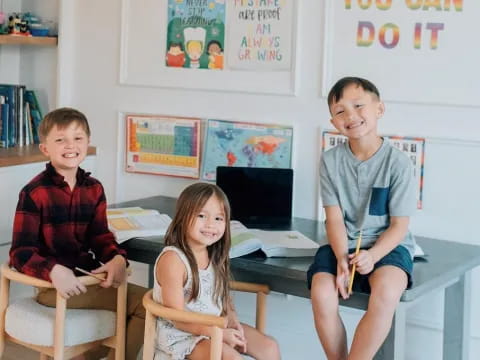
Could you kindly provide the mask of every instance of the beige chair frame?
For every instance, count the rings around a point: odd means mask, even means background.
[[[92,348],[102,345],[115,349],[115,360],[125,360],[126,309],[127,279],[119,286],[117,294],[116,333],[114,336],[104,339],[68,347],[64,347],[64,338],[66,307],[67,301],[57,291],[56,300],[56,309],[54,333],[54,346],[48,347],[29,344],[12,337],[5,332],[5,317],[9,302],[10,282],[12,281],[36,287],[49,288],[55,287],[50,282],[29,276],[10,268],[6,263],[1,266],[0,300],[0,358],[4,352],[6,340],[40,352],[40,360],[46,360],[49,356],[54,358],[54,360],[65,360],[81,354]],[[86,286],[95,285],[101,281],[91,276],[81,276],[77,278]],[[99,274],[101,277],[105,274]]]
[[[161,305],[154,301],[152,297],[152,290],[150,290],[143,296],[143,304],[146,310],[145,333],[143,355],[143,360],[152,360],[154,357],[154,349],[156,330],[156,316],[173,321],[185,322],[199,324],[212,327],[213,328],[211,340],[210,360],[221,360],[223,335],[222,330],[226,328],[228,318],[169,308]],[[244,292],[256,293],[256,328],[263,333],[266,325],[266,297],[269,292],[269,287],[265,285],[233,281],[229,284],[232,290]]]

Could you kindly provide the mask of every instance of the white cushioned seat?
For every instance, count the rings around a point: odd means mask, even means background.
[[[45,306],[38,303],[32,298],[24,298],[13,301],[9,304],[6,312],[5,325],[5,329],[6,333],[13,337],[26,343],[43,346],[53,346],[54,340],[55,314],[56,309]],[[65,329],[64,346],[70,346],[98,340],[110,337],[115,335],[116,327],[116,313],[111,311],[103,310],[79,309],[67,309],[65,320]]]

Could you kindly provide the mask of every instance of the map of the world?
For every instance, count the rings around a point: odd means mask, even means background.
[[[293,131],[293,127],[265,124],[259,124],[236,122],[217,120],[208,120],[203,160],[202,179],[207,180],[216,180],[216,166],[232,166],[255,167],[282,168],[291,168],[291,155]]]

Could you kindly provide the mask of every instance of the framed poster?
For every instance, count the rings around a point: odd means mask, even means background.
[[[296,82],[295,49],[297,33],[297,0],[272,0],[264,1],[236,0],[144,0],[140,2],[132,0],[122,0],[121,50],[120,65],[120,84],[127,85],[255,93],[281,95],[296,95]]]
[[[417,185],[416,189],[417,207],[418,209],[422,209],[423,194],[424,172],[425,148],[425,138],[398,136],[385,136],[381,136],[392,144],[392,145],[408,155],[414,167],[414,175]],[[346,142],[347,138],[339,133],[334,131],[324,131],[322,134],[322,151],[326,151],[338,145]]]
[[[187,118],[156,115],[126,115],[126,172],[133,172],[193,178],[199,178],[200,154],[200,132],[201,120],[196,118]]]
[[[323,78],[322,96],[326,97],[329,89],[337,80],[345,76],[358,76],[371,80],[381,91],[383,100],[398,102],[451,105],[480,106],[480,72],[478,68],[480,61],[480,53],[474,45],[475,39],[471,29],[476,28],[480,11],[480,1],[444,0],[375,1],[335,0],[325,0],[325,31],[324,52],[325,74]]]
[[[293,128],[288,126],[265,124],[260,124],[209,119],[207,124],[201,179],[215,181],[217,166],[271,167],[274,168],[291,168]]]

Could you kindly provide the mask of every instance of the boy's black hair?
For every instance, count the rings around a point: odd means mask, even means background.
[[[377,96],[378,99],[380,99],[380,95],[378,89],[373,83],[368,80],[358,77],[344,77],[336,82],[336,83],[331,89],[328,95],[327,101],[329,108],[333,103],[338,101],[342,98],[344,89],[350,85],[354,84],[361,87],[364,90],[373,94]]]

